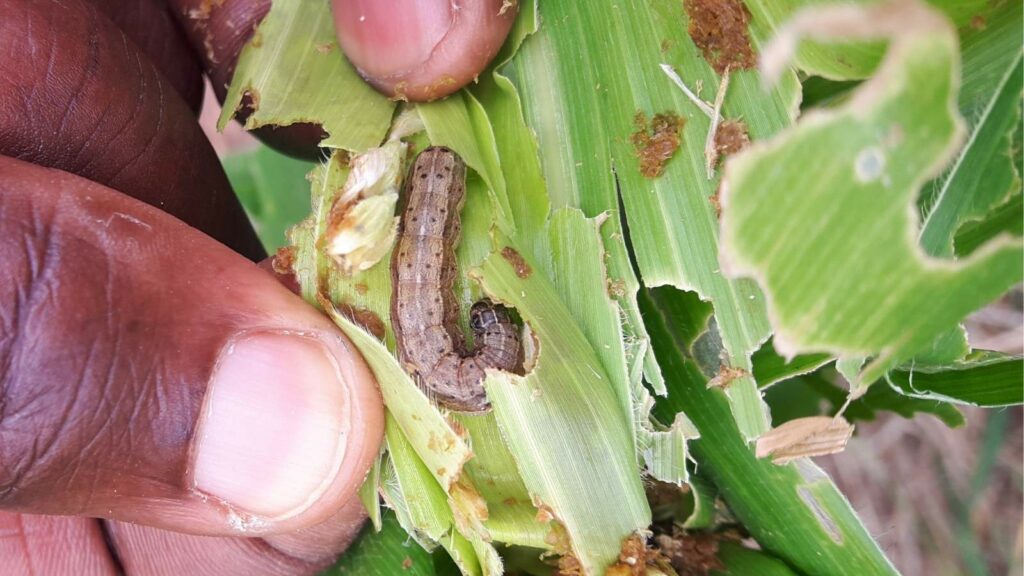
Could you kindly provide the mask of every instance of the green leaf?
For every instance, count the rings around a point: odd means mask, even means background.
[[[763,298],[750,281],[728,281],[718,270],[717,216],[709,198],[715,193],[717,182],[708,179],[703,151],[710,120],[665,74],[659,64],[671,64],[686,83],[713,91],[720,80],[685,33],[687,18],[680,3],[675,0],[607,2],[596,3],[541,2],[542,28],[526,40],[507,71],[519,91],[528,125],[535,130],[552,206],[577,206],[589,217],[618,210],[620,197],[627,217],[639,272],[648,286],[667,284],[695,291],[712,301],[731,367],[749,370],[749,356],[769,334]],[[794,75],[787,75],[780,89],[765,93],[755,71],[733,73],[722,115],[745,120],[753,138],[763,138],[786,126],[796,111],[800,88]],[[684,119],[680,147],[660,178],[648,179],[643,176],[630,138],[638,112],[650,117],[659,113],[675,114]],[[730,386],[738,419],[748,436],[756,436],[768,426],[758,392],[751,378],[740,378]],[[632,277],[616,217],[604,233],[611,278]]]
[[[1020,2],[1007,2],[987,30],[967,37],[963,48],[964,70],[963,89],[960,95],[960,108],[970,123],[968,139],[950,169],[922,194],[927,206],[919,240],[923,249],[931,256],[951,257],[954,253],[953,238],[962,223],[983,217],[994,207],[1005,202],[1012,194],[1020,190],[1021,183],[1010,154],[1012,134],[1019,128],[1022,86],[1024,82],[1024,34],[1020,25],[1023,10]]]
[[[453,576],[459,573],[444,554],[430,554],[410,540],[408,535],[398,522],[393,513],[386,513],[382,519],[382,526],[379,533],[366,528],[333,568],[323,572],[321,576],[392,576],[396,574],[407,576]]]
[[[776,426],[795,418],[824,415],[832,416],[844,409],[843,415],[849,422],[874,421],[881,412],[892,412],[909,419],[919,414],[931,414],[950,427],[960,427],[966,420],[957,408],[944,401],[909,397],[887,384],[879,384],[871,387],[860,397],[848,403],[848,390],[836,383],[837,375],[829,369],[798,377],[779,383],[767,391],[765,397],[772,410],[773,420]]]
[[[894,370],[887,375],[889,382],[905,394],[915,397],[989,407],[1017,405],[1024,403],[1024,358],[988,353],[975,353],[964,361],[944,366],[932,366]]]
[[[538,512],[520,475],[514,458],[501,436],[494,413],[482,415],[460,415],[454,416],[468,433],[475,451],[473,458],[466,463],[464,471],[471,479],[487,502],[489,512],[485,525],[493,541],[547,550],[552,545],[546,540],[551,531],[550,523],[537,520]]]
[[[777,354],[770,339],[752,356],[753,368],[753,374],[759,386],[763,389],[783,380],[811,372],[832,360],[832,356],[825,354],[810,354],[796,356],[789,360]]]
[[[776,333],[774,344],[784,355],[826,351],[842,357],[875,356],[861,371],[854,388],[870,384],[894,366],[927,348],[938,335],[954,328],[960,320],[1022,279],[1022,244],[1018,241],[1000,240],[959,263],[928,258],[914,242],[913,201],[918,183],[930,176],[951,156],[964,129],[955,111],[958,59],[955,33],[940,16],[916,4],[883,5],[852,11],[848,7],[823,9],[800,20],[807,27],[875,29],[875,34],[894,34],[887,55],[876,76],[861,86],[846,105],[805,117],[794,129],[735,158],[728,166],[723,218],[724,256],[731,274],[756,277],[766,292]],[[784,66],[785,55],[774,51],[764,56],[773,68]],[[777,47],[795,46],[796,36],[781,40]]]
[[[224,168],[239,199],[246,211],[265,249],[271,254],[286,244],[286,230],[305,218],[309,212],[309,183],[305,177],[316,164],[294,159],[261,145],[255,150],[226,157],[223,161]]]
[[[302,122],[320,124],[328,134],[321,146],[361,152],[382,142],[390,123],[395,104],[369,86],[343,55],[338,45],[328,3],[314,0],[273,1],[270,11],[240,54],[217,127],[221,130],[242,107],[244,98],[248,96],[254,110],[245,121],[245,127],[250,130],[266,125],[285,126]]]
[[[718,557],[725,566],[724,570],[713,569],[709,572],[713,576],[799,576],[790,567],[778,559],[761,551],[748,548],[737,542],[721,541],[718,546]]]
[[[491,194],[496,213],[495,220],[504,233],[513,234],[515,230],[515,222],[511,211],[505,179],[500,167],[493,129],[482,106],[471,94],[465,91],[461,91],[445,99],[426,104],[421,104],[416,107],[423,121],[432,144],[446,146],[456,151],[470,167],[480,175]]]
[[[807,574],[859,576],[896,573],[846,501],[823,472],[807,460],[782,466],[758,459],[730,416],[729,402],[721,390],[707,387],[707,380],[692,360],[683,355],[681,344],[668,328],[673,319],[656,303],[680,294],[669,287],[651,291],[659,295],[657,301],[641,292],[640,302],[658,359],[665,371],[670,395],[659,399],[655,411],[661,421],[670,421],[684,408],[701,435],[689,444],[699,470],[714,482],[733,512],[762,547]]]
[[[821,36],[829,32],[821,27],[822,33],[814,35],[814,42],[808,41],[798,48],[793,64],[808,74],[839,81],[867,78],[876,68],[885,51],[884,45],[872,39],[843,38],[841,42],[834,41],[823,42]],[[753,16],[751,31],[760,42],[765,43],[781,31],[783,26],[791,20],[800,10],[836,4],[836,0],[744,0]],[[928,4],[941,11],[952,20],[957,28],[970,25],[973,19],[979,18],[983,21],[992,20],[991,12],[1000,8],[1001,3],[984,0],[928,0]],[[845,0],[844,4],[870,5],[877,0]],[[854,5],[849,10],[857,10]]]
[[[479,273],[485,292],[516,309],[536,337],[540,354],[536,364],[523,378],[498,371],[489,374],[485,384],[497,420],[525,484],[535,501],[552,511],[567,532],[572,551],[588,574],[597,574],[617,559],[623,540],[650,525],[650,514],[639,475],[632,428],[601,361],[554,288],[539,271],[537,263],[521,253],[534,272],[525,278],[518,277],[514,269],[498,252],[509,243],[499,237],[496,251],[484,261]]]
[[[974,252],[977,248],[1002,234],[1008,234],[1020,237],[1024,232],[1024,220],[1021,216],[1024,211],[1024,195],[1019,193],[1014,195],[1006,202],[994,209],[982,219],[965,223],[957,232],[955,239],[955,249],[957,256],[963,256]]]

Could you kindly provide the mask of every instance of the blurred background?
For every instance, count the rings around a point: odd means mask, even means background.
[[[929,413],[906,419],[892,413],[882,413],[876,421],[858,424],[856,434],[843,453],[815,460],[831,474],[890,559],[905,576],[1018,575],[1024,572],[1024,408],[994,410],[962,408],[967,424],[953,430]],[[220,134],[215,127],[220,108],[209,88],[200,120],[241,196],[256,193],[267,184],[279,181],[288,188],[259,203],[274,214],[261,214],[261,220],[276,222],[283,235],[284,223],[295,223],[309,211],[308,187],[301,177],[310,167],[264,149],[234,121]],[[977,348],[1024,355],[1024,312],[1020,287],[1001,300],[974,314],[967,323],[971,344]],[[248,156],[259,156],[260,162],[238,161]]]

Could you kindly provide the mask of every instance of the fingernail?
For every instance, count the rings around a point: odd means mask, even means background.
[[[317,339],[293,334],[260,333],[248,335],[228,345],[223,351],[206,394],[194,445],[194,484],[199,491],[218,498],[248,513],[269,518],[287,517],[305,510],[323,493],[337,475],[344,456],[349,420],[348,390],[334,357],[326,346]]]
[[[336,0],[334,6],[336,27],[342,47],[349,59],[367,76],[382,78],[408,71],[420,65],[429,58],[437,44],[444,38],[452,24],[452,13],[448,0],[433,1],[355,0]]]

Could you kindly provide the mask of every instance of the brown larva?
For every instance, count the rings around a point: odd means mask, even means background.
[[[485,301],[476,302],[471,309],[470,322],[476,345],[469,351],[458,323],[458,306],[453,293],[456,270],[455,250],[460,232],[460,212],[465,198],[465,165],[453,151],[442,147],[430,147],[421,152],[408,175],[406,186],[406,205],[400,225],[392,263],[392,320],[396,336],[399,356],[406,368],[417,377],[419,385],[444,405],[454,410],[468,412],[483,412],[490,408],[482,384],[485,368],[513,371],[518,365],[520,343],[517,329],[504,308]]]

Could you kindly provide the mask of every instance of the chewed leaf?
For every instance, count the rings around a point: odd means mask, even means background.
[[[375,375],[388,410],[406,439],[443,489],[448,492],[459,477],[463,464],[473,455],[466,444],[431,404],[429,400],[399,365],[384,345],[345,316],[328,300],[321,298],[320,303],[331,318],[352,341],[363,355]]]
[[[246,96],[253,110],[244,123],[249,130],[268,125],[285,126],[297,123],[320,124],[328,135],[320,146],[361,151],[380,143],[390,125],[395,103],[373,90],[358,74],[342,53],[335,36],[332,16],[328,2],[298,0],[273,2],[270,11],[240,54],[218,124],[221,130],[242,107]]]
[[[770,456],[775,464],[783,464],[799,458],[818,456],[836,453],[843,450],[852,434],[854,427],[841,417],[815,416],[791,420],[771,430],[759,438],[756,445],[756,457],[761,458]]]
[[[917,2],[898,2],[867,7],[845,6],[803,12],[762,55],[767,74],[782,69],[803,35],[819,38],[890,38],[889,50],[877,74],[858,89],[846,105],[830,111],[808,114],[797,126],[765,144],[756,144],[728,165],[723,196],[723,264],[731,275],[755,277],[767,295],[769,315],[776,332],[774,346],[787,357],[801,352],[830,352],[842,357],[875,356],[862,369],[854,386],[869,384],[898,363],[927,348],[938,335],[955,327],[966,315],[999,295],[1022,278],[1022,243],[1018,240],[998,239],[963,261],[932,259],[918,246],[915,197],[922,182],[936,174],[954,155],[963,134],[963,123],[955,111],[959,66],[956,35],[944,18]]]

